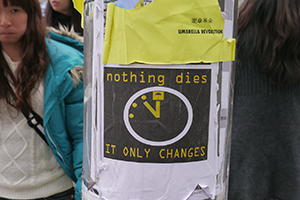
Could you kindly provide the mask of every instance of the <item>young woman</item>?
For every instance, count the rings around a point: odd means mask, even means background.
[[[70,30],[73,27],[76,33],[83,35],[83,30],[81,26],[81,16],[79,12],[74,8],[73,1],[71,0],[48,0],[45,13],[46,17],[46,22],[47,26],[50,26],[55,28],[59,28],[59,24],[60,24]]]
[[[229,190],[229,200],[260,200],[269,199],[296,200],[300,199],[300,36],[300,0],[244,0],[239,12],[236,58],[237,62],[235,78],[232,130],[232,139]]]
[[[81,182],[83,126],[83,83],[79,72],[82,72],[83,58],[83,53],[70,46],[62,43],[65,40],[72,44],[77,41],[69,42],[72,39],[57,35],[61,43],[46,37],[45,29],[42,22],[41,10],[39,0],[0,0],[0,134],[0,199],[74,199],[74,193],[73,184],[76,183],[75,191],[75,199],[81,199]],[[25,115],[31,116],[34,112],[43,118],[43,125],[47,143],[43,141],[34,129],[28,125]],[[82,48],[82,43],[74,45]],[[29,121],[36,123],[34,118]]]

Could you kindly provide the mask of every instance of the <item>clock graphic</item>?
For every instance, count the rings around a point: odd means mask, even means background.
[[[126,103],[123,112],[123,119],[127,130],[135,139],[144,144],[152,146],[165,146],[170,145],[180,140],[188,133],[193,121],[193,109],[188,99],[183,94],[176,90],[168,87],[159,86],[155,86],[142,89],[132,95]]]

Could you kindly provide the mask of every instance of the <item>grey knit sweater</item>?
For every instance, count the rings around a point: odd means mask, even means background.
[[[287,86],[281,87],[275,85],[270,82],[255,69],[243,66],[236,66],[232,129],[232,140],[230,170],[229,189],[229,200],[262,200],[269,196],[274,196],[284,200],[300,200],[300,84],[292,84]]]

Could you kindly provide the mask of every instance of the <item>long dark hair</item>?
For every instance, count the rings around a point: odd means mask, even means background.
[[[245,0],[241,6],[239,11],[238,26],[237,49],[237,61],[244,65],[256,66],[262,74],[263,74],[273,82],[282,85],[294,82],[300,80],[300,0]]]
[[[38,0],[3,0],[4,6],[8,6],[8,2],[10,5],[22,7],[28,15],[27,29],[24,35],[21,39],[22,43],[21,48],[21,62],[16,71],[16,76],[14,76],[2,54],[0,51],[0,99],[4,101],[7,106],[10,105],[23,112],[30,113],[27,104],[31,105],[31,92],[33,92],[37,85],[43,78],[47,70],[49,59],[45,39],[45,28],[42,22],[42,18],[40,4]],[[12,84],[15,88],[15,95],[11,88],[8,80],[12,80]]]
[[[81,26],[81,15],[74,7],[73,1],[71,0],[70,0],[71,4],[71,13],[70,18],[71,16],[71,22],[70,27],[66,27],[70,29],[73,25],[74,28],[74,31],[80,35],[83,35],[83,30]],[[58,12],[55,11],[50,4],[49,0],[48,1],[45,12],[47,26],[52,26],[50,27],[58,28],[60,23],[57,16]]]

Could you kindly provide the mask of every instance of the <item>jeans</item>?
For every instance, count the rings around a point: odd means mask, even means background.
[[[31,199],[34,200],[74,200],[74,195],[75,193],[74,188],[72,188],[63,192],[52,195],[47,197],[35,199]],[[0,196],[0,200],[10,200],[12,199],[1,198]],[[25,200],[23,199],[22,199],[20,200]]]

